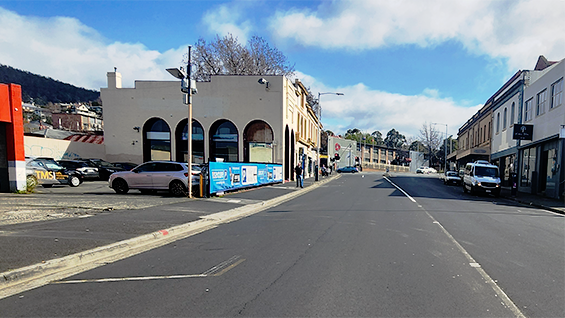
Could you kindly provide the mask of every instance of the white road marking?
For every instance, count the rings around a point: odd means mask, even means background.
[[[401,188],[394,183],[386,177],[383,178],[386,180],[400,191],[408,198],[412,201],[412,202],[417,203],[412,197]]]
[[[133,277],[104,278],[96,279],[69,280],[55,281],[50,284],[67,284],[90,283],[118,282],[129,281],[146,281],[151,280],[174,279],[197,278],[202,278],[212,276],[220,276],[231,269],[243,262],[246,259],[240,259],[241,256],[235,255],[229,259],[213,267],[201,274],[172,275]]]
[[[403,193],[407,197],[412,201],[417,204],[424,211],[428,217],[432,219],[433,223],[438,225],[442,231],[465,257],[467,258],[471,267],[475,268],[478,272],[485,280],[486,283],[490,285],[495,292],[497,297],[498,297],[502,300],[502,304],[510,309],[516,317],[523,318],[527,318],[521,311],[497,283],[497,282],[490,277],[481,267],[479,263],[475,260],[441,224],[424,208],[415,201],[412,197],[386,177],[383,178],[385,179]]]

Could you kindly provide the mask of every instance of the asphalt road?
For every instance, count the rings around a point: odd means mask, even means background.
[[[79,316],[184,316],[311,316],[508,317],[515,316],[538,317],[565,317],[565,219],[561,215],[518,205],[502,199],[464,195],[459,187],[445,186],[436,177],[399,175],[389,179],[404,190],[396,188],[379,174],[364,173],[348,175],[290,201],[260,213],[127,259],[98,268],[43,287],[0,300],[2,317],[24,316],[74,317]]]

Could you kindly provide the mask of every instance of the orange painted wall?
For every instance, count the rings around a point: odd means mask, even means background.
[[[7,157],[8,161],[25,161],[24,135],[21,93],[21,86],[16,84],[0,84],[0,120],[10,123],[6,127],[6,140],[8,152]]]

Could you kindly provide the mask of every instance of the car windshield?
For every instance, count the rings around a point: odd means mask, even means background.
[[[490,177],[497,178],[499,177],[499,173],[497,168],[491,167],[484,167],[476,166],[475,169],[475,175],[479,177]]]
[[[452,171],[446,173],[448,174],[446,175],[451,176],[457,176],[457,173]]]
[[[40,160],[44,165],[47,169],[55,169],[60,170],[58,169],[63,169],[63,167],[55,162],[54,160],[44,159],[40,159]]]

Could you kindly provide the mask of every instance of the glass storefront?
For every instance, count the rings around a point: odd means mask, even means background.
[[[530,187],[532,184],[532,174],[535,170],[536,156],[536,147],[530,147],[532,148],[527,148],[523,150],[522,155],[522,166],[520,184],[521,187]]]

